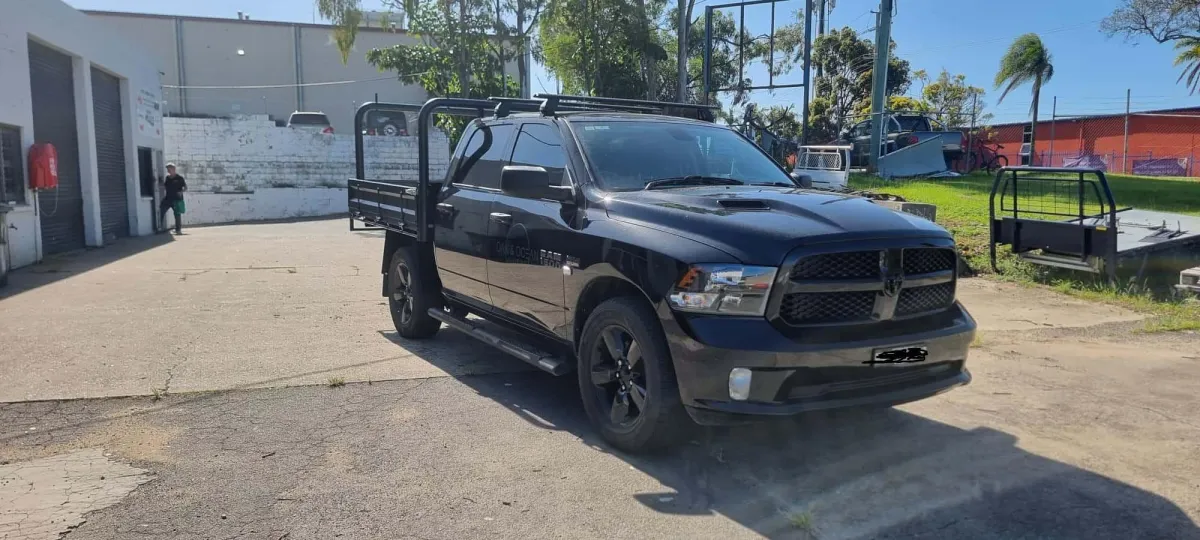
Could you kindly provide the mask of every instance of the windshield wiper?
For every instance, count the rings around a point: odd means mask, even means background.
[[[801,187],[794,183],[774,182],[761,182],[757,183],[752,183],[748,185],[755,186],[767,186],[790,187]]]
[[[653,180],[646,183],[643,189],[648,190],[666,187],[701,185],[744,185],[743,181],[728,178],[720,177],[697,175],[687,175],[689,176],[672,177]]]

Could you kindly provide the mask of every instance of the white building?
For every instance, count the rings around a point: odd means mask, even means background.
[[[153,229],[154,177],[160,173],[163,142],[160,105],[162,101],[160,67],[151,52],[133,44],[111,26],[74,9],[59,0],[0,0],[0,184],[0,203],[8,210],[5,215],[7,267],[21,267],[41,260],[44,256],[89,246],[102,246],[124,236],[151,234]],[[29,181],[28,150],[36,141],[54,144],[58,157],[58,188],[35,193],[27,188]]]
[[[369,101],[421,104],[429,97],[420,85],[399,83],[394,72],[382,72],[365,60],[370,49],[419,44],[420,39],[404,30],[402,15],[393,14],[387,28],[379,28],[381,13],[369,12],[344,63],[328,25],[259,20],[236,14],[240,18],[217,18],[85,10],[88,15],[118,31],[153,56],[163,68],[165,111],[172,116],[212,117],[264,114],[281,123],[294,111],[324,111],[337,133],[351,134],[356,107]],[[505,70],[514,81],[518,74],[516,58],[511,58]]]

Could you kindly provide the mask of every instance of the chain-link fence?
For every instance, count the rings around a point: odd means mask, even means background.
[[[1195,163],[1200,156],[1200,107],[1163,107],[1164,102],[1149,98],[1138,100],[1127,94],[1123,99],[1110,100],[1053,98],[1050,116],[1038,123],[1035,144],[1030,145],[1031,126],[1028,122],[992,125],[982,140],[1013,164],[1033,164],[1041,166],[1099,168],[1109,173],[1143,176],[1200,177],[1200,164]]]

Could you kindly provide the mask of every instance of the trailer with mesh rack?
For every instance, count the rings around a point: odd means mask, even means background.
[[[1101,274],[1115,284],[1119,267],[1127,261],[1136,266],[1135,280],[1140,281],[1147,271],[1177,272],[1192,265],[1200,253],[1200,217],[1118,206],[1104,170],[1088,168],[1020,167],[1004,167],[998,171],[992,185],[989,201],[990,257],[993,269],[999,272],[997,261],[997,245],[1007,245],[1019,258],[1035,264]]]

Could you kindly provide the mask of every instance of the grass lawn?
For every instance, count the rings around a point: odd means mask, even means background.
[[[992,274],[988,256],[988,201],[993,177],[984,173],[954,178],[885,181],[869,175],[852,175],[850,184],[854,188],[894,194],[914,202],[930,203],[937,206],[937,221],[953,233],[966,260],[975,271],[984,274]],[[1152,295],[1145,285],[1132,283],[1113,288],[1097,276],[1030,265],[1009,254],[1004,247],[999,247],[1001,279],[1050,285],[1064,293],[1119,304],[1157,316],[1147,324],[1147,330],[1200,329],[1200,302],[1192,301],[1181,302]],[[1112,175],[1108,177],[1118,208],[1131,206],[1144,209],[1195,215],[1200,216],[1200,179],[1140,177]]]

